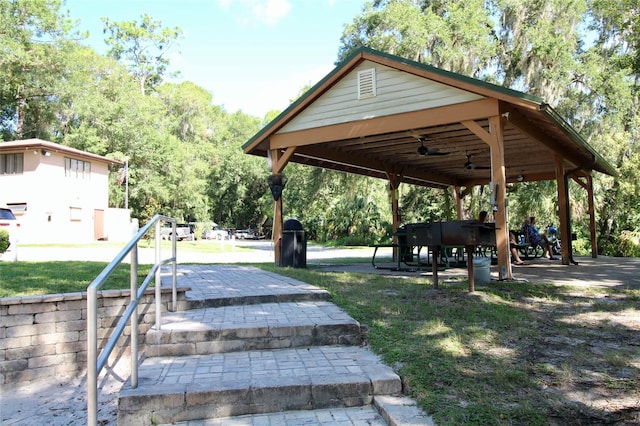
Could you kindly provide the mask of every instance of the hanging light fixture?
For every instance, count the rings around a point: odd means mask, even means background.
[[[282,193],[287,181],[287,177],[282,174],[273,174],[267,177],[267,182],[272,193],[275,202],[281,197]]]

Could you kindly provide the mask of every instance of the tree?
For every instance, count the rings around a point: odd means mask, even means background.
[[[268,173],[265,160],[245,155],[240,146],[259,130],[260,122],[258,118],[249,116],[241,112],[227,114],[223,124],[215,137],[215,155],[212,159],[215,163],[215,167],[211,167],[208,176],[207,193],[211,202],[214,221],[225,226],[238,228],[251,227],[259,227],[269,215],[268,198],[270,196],[266,182]]]
[[[67,74],[67,59],[75,44],[71,39],[72,23],[68,17],[60,12],[61,1],[56,0],[0,0],[0,111],[1,128],[6,139],[17,139],[35,137],[49,138],[48,126],[54,121],[57,99],[56,95]]]
[[[477,76],[484,72],[494,58],[497,48],[490,18],[483,7],[484,2],[480,0],[473,0],[462,2],[451,0],[428,1],[398,0],[381,0],[365,6],[362,15],[356,17],[352,24],[346,26],[342,37],[337,61],[344,60],[354,49],[365,46],[456,72]]]
[[[640,115],[640,21],[639,17],[640,3],[636,0],[613,1],[609,0],[595,0],[590,2],[590,29],[596,36],[593,44],[582,57],[585,71],[582,76],[580,88],[585,100],[584,108],[591,113],[592,120],[585,120],[584,131],[588,133],[596,146],[618,169],[620,174],[618,179],[599,179],[597,183],[600,190],[600,199],[597,205],[600,214],[598,220],[600,250],[619,255],[620,237],[628,231],[637,232],[640,228],[639,214],[640,208],[640,189],[638,185],[638,172],[640,165],[640,139],[639,135]]]
[[[159,212],[185,220],[212,220],[230,227],[259,227],[273,212],[273,200],[265,182],[268,173],[264,159],[243,155],[241,146],[279,112],[273,110],[260,119],[240,113],[231,114],[213,103],[212,94],[192,83],[170,84],[163,82],[168,66],[167,53],[183,34],[179,28],[167,29],[146,14],[138,21],[117,23],[104,19],[110,58],[79,45],[68,16],[60,12],[61,0],[0,0],[0,128],[4,139],[39,137],[55,140],[83,150],[120,159],[129,158],[130,205],[133,215],[143,220]],[[359,46],[367,46],[541,96],[574,126],[598,152],[618,168],[618,179],[595,174],[597,224],[602,253],[617,254],[636,252],[627,244],[640,230],[640,114],[640,0],[468,0],[376,0],[367,4],[345,29],[338,51],[339,61]],[[390,226],[389,193],[385,181],[292,164],[286,166],[285,212],[300,219],[311,238],[359,241],[383,239]],[[515,228],[526,214],[540,216],[540,223],[556,221],[556,185],[552,182],[513,184],[509,199],[510,215]],[[451,219],[454,212],[451,192],[402,186],[399,203],[405,221]],[[586,198],[582,189],[571,183],[572,218],[580,235],[587,226]],[[471,216],[487,202],[489,192],[479,187],[465,199],[465,214]],[[123,188],[116,185],[118,170],[113,170],[110,199],[115,206],[123,206]]]
[[[497,2],[499,9],[495,12],[500,15],[500,27],[497,32],[500,39],[500,54],[498,60],[498,66],[505,86],[518,89],[540,97],[554,106],[565,93],[567,86],[571,83],[577,63],[575,59],[580,45],[579,40],[578,27],[584,17],[586,10],[585,0],[548,0],[536,1],[505,0]]]
[[[107,18],[103,18],[104,31],[109,36],[104,40],[110,47],[108,55],[118,60],[124,61],[137,82],[142,94],[156,87],[161,83],[170,61],[165,56],[182,35],[183,31],[179,27],[169,28],[163,28],[161,21],[155,20],[144,13],[141,17],[141,22],[133,21],[114,22]]]

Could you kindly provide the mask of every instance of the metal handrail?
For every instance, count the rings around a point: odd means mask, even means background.
[[[103,270],[87,288],[87,410],[87,425],[92,426],[97,426],[98,394],[98,376],[106,364],[110,355],[124,331],[128,319],[131,327],[131,387],[136,389],[138,382],[138,304],[152,279],[155,275],[155,285],[156,319],[155,326],[158,331],[161,327],[161,267],[168,263],[172,263],[172,311],[177,309],[177,268],[176,255],[177,249],[176,222],[174,218],[156,214],[132,239],[112,261]],[[97,293],[107,279],[130,253],[130,293],[131,300],[102,351],[98,354],[97,321]],[[138,243],[151,229],[155,226],[155,263],[138,290],[137,282],[138,264]],[[161,259],[160,245],[161,241],[161,231],[160,226],[162,222],[169,222],[172,226],[172,258]]]

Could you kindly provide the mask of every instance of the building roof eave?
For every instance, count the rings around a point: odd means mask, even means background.
[[[118,160],[95,154],[41,139],[34,138],[32,139],[19,140],[3,142],[0,143],[0,152],[5,152],[19,150],[44,149],[54,152],[58,152],[99,161],[112,165],[124,165],[123,161]]]

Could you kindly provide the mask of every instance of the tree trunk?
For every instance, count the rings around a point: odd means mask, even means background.
[[[17,105],[17,114],[16,135],[16,139],[22,139],[24,128],[24,124],[25,108],[26,102],[24,98],[18,98]]]

